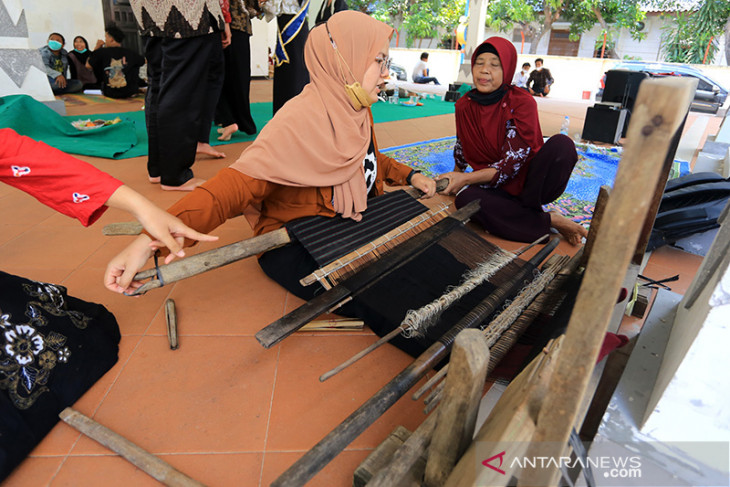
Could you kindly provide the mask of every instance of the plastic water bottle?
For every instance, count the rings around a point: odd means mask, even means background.
[[[569,131],[569,125],[570,123],[569,116],[566,115],[562,123],[560,131],[561,134],[568,135]]]
[[[394,100],[395,104],[399,104],[399,88],[396,86],[394,93]]]

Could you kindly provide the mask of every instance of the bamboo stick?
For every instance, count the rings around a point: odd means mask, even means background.
[[[168,486],[175,487],[205,487],[203,484],[185,475],[167,463],[118,434],[68,406],[58,415],[62,420],[82,433],[116,453],[157,480]]]

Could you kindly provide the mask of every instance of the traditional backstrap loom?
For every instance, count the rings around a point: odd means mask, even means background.
[[[139,295],[151,290],[285,245],[294,241],[300,241],[320,265],[328,264],[353,251],[359,254],[355,257],[362,259],[363,250],[358,248],[364,245],[372,250],[383,251],[394,246],[445,217],[445,208],[430,210],[415,199],[421,195],[413,191],[398,190],[370,199],[368,209],[362,213],[363,217],[360,222],[336,217],[332,218],[319,216],[303,218],[287,223],[285,227],[265,234],[208,251],[137,273],[134,280],[152,279],[129,295]],[[330,272],[322,271],[323,276],[312,279],[310,283],[322,280],[326,288],[332,284],[323,279]],[[334,264],[335,271],[342,275],[341,265]],[[439,180],[437,187],[443,189],[445,180]],[[347,264],[358,266],[350,256]],[[378,243],[374,247],[366,243],[374,241]]]

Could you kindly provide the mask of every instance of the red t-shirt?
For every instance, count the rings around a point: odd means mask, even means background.
[[[87,163],[43,143],[18,134],[13,129],[0,129],[0,180],[33,196],[42,203],[65,215],[78,219],[86,227],[97,220],[107,208],[105,204],[108,199],[123,183],[115,178]]]

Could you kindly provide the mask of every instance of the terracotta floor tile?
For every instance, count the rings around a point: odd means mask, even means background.
[[[33,225],[41,222],[54,215],[55,212],[22,191],[15,190],[11,193],[1,198],[0,199],[0,212],[3,224],[26,225]]]
[[[114,314],[118,322],[122,335],[140,335],[145,333],[154,317],[161,312],[165,300],[171,292],[171,288],[162,288],[138,297],[130,297],[108,291],[103,285],[103,269],[84,267],[75,271],[62,282],[71,292],[75,297],[102,304]]]
[[[252,336],[262,328],[282,316],[286,291],[266,276],[252,257],[176,283],[169,295],[175,302],[179,325],[179,333],[187,335],[235,335]],[[166,334],[165,321],[160,317],[154,323],[148,333]],[[151,296],[166,289],[166,287],[146,293]]]
[[[46,267],[65,268],[71,270],[83,263],[90,255],[103,244],[104,236],[99,232],[90,228],[84,228],[79,225],[75,227],[54,227],[53,231],[37,226],[3,245],[0,254],[0,268],[21,263],[27,263],[35,267]]]
[[[369,448],[364,450],[346,450],[339,455],[307,483],[307,487],[349,487],[353,485],[353,475],[356,468],[367,456],[371,452]],[[266,452],[260,486],[268,486],[298,459],[302,456],[303,452]]]
[[[32,457],[27,459],[16,468],[2,483],[3,487],[35,487],[48,486],[56,474],[65,458],[61,457],[54,457],[34,458]]]
[[[411,357],[389,345],[382,347],[340,374],[323,383],[319,382],[318,377],[373,342],[375,336],[344,336],[340,337],[322,336],[313,337],[292,336],[282,342],[266,451],[301,450],[310,448],[361,405],[412,361]],[[418,425],[423,420],[422,403],[413,402],[407,394],[362,435],[351,443],[351,448],[372,448],[381,442],[395,426],[401,424],[410,429]]]
[[[61,269],[50,267],[40,267],[21,265],[8,264],[0,266],[0,270],[12,274],[40,282],[55,283],[53,284],[61,283],[72,271],[68,269]],[[2,253],[2,249],[0,249],[0,254]]]
[[[250,482],[252,478],[257,482],[261,472],[262,453],[240,453],[238,454],[226,454],[162,455],[158,457],[189,477],[211,487],[228,487],[256,485]],[[62,486],[84,487],[107,486],[156,486],[163,485],[124,459],[110,454],[101,456],[71,456],[66,461],[52,484],[53,487]]]
[[[123,337],[120,343],[119,358],[117,363],[71,407],[88,416],[92,416],[103,400],[112,385],[117,379],[139,341],[141,337]],[[80,437],[80,432],[60,421],[37,446],[31,453],[31,456],[50,456],[67,455]]]
[[[34,226],[31,224],[0,224],[0,249],[3,244],[17,237]]]
[[[47,486],[52,487],[95,487],[99,486],[112,487],[126,487],[130,486],[141,487],[160,487],[160,483],[121,457],[103,454],[105,455],[68,457],[53,480]]]
[[[171,351],[166,337],[143,337],[140,343],[93,418],[153,453],[241,452],[262,451],[266,432],[277,354],[272,351],[266,351],[252,337],[188,337],[178,350]],[[102,448],[83,437],[74,448],[72,454],[99,454]]]
[[[678,281],[665,283],[675,292],[681,294],[686,293],[690,286],[702,262],[702,257],[668,246],[663,246],[652,252],[646,267],[642,272],[642,275],[655,280],[659,280],[676,275],[680,275]]]

